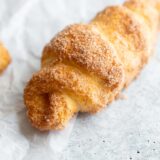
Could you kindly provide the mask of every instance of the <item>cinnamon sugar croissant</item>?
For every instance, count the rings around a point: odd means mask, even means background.
[[[7,69],[6,68],[9,64],[11,60],[11,59],[7,50],[2,44],[1,42],[0,45],[0,73],[1,73],[5,70],[3,69]]]
[[[160,1],[144,0],[131,0],[126,2],[122,5],[110,7],[99,13],[97,15],[89,24],[77,24],[66,27],[62,32],[58,33],[44,49],[42,59],[42,67],[39,72],[35,73],[27,85],[24,92],[24,99],[27,109],[27,113],[32,125],[41,130],[62,129],[76,112],[82,112],[95,113],[114,100],[124,87],[126,87],[139,73],[142,68],[148,61],[153,52],[158,30],[160,19],[160,13],[158,7]]]

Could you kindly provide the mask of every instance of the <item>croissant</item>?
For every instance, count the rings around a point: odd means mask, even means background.
[[[33,126],[41,130],[62,129],[76,112],[82,112],[95,113],[114,100],[124,87],[128,86],[132,80],[136,78],[142,68],[148,61],[150,56],[152,55],[155,44],[160,20],[159,1],[145,0],[129,0],[122,5],[109,7],[98,13],[94,19],[88,24],[75,24],[67,27],[53,38],[50,43],[45,46],[43,53],[41,62],[42,66],[39,72],[35,73],[32,78],[28,83],[24,91],[24,101],[27,108],[27,114]]]
[[[11,59],[7,50],[2,44],[1,42],[0,45],[0,73],[1,73],[5,70],[3,69],[7,69],[6,68],[9,64],[11,60]]]

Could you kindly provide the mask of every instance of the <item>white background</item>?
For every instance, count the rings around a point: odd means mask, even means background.
[[[44,46],[54,35],[68,24],[82,22],[87,22],[94,17],[96,13],[108,5],[115,4],[121,4],[122,0],[31,0],[0,0],[0,38],[9,50],[12,57],[12,63],[4,74],[0,78],[0,160],[60,160],[105,160],[103,159],[111,160],[160,160],[160,68],[160,43],[157,46],[156,53],[142,72],[138,79],[132,83],[124,93],[128,98],[124,100],[118,100],[114,102],[101,112],[93,116],[89,116],[85,114],[78,115],[77,120],[75,116],[65,130],[57,132],[42,133],[31,127],[25,115],[25,107],[23,103],[23,90],[26,83],[31,77],[33,73],[39,70],[41,53]]]

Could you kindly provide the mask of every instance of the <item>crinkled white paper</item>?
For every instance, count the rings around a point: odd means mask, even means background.
[[[149,64],[143,71],[137,80],[133,82],[129,88],[125,92],[128,98],[124,100],[118,100],[98,114],[91,116],[84,114],[79,115],[75,124],[75,116],[71,121],[67,127],[62,131],[40,132],[32,127],[28,121],[25,114],[26,111],[23,102],[23,90],[26,83],[31,77],[33,73],[40,69],[40,59],[42,50],[44,46],[54,35],[68,24],[82,22],[87,22],[94,17],[96,13],[108,5],[122,3],[122,0],[0,0],[0,38],[9,50],[12,57],[12,63],[2,76],[0,76],[0,160],[78,160],[87,160],[92,159],[99,160],[127,160],[131,159],[160,160],[160,52],[160,47],[157,49],[156,54],[151,60]]]

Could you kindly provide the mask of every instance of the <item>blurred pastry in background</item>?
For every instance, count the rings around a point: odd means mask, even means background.
[[[7,49],[4,47],[2,43],[0,43],[0,74],[5,70],[11,61],[11,59]]]

